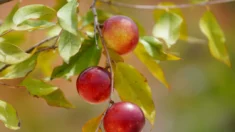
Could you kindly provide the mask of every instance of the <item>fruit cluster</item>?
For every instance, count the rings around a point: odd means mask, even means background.
[[[113,16],[104,22],[102,33],[105,41],[108,47],[116,52],[121,55],[131,52],[136,46],[138,42],[139,38],[138,28],[134,22],[129,18],[125,16]],[[97,66],[93,67],[90,67],[84,70],[79,76],[76,83],[78,93],[84,100],[90,103],[95,104],[103,102],[109,99],[112,92],[111,83],[111,76],[109,71],[104,68]],[[107,111],[104,117],[103,124],[106,132],[141,132],[144,126],[145,122],[145,118],[143,113],[141,109],[136,105],[130,102],[119,102],[113,104]]]

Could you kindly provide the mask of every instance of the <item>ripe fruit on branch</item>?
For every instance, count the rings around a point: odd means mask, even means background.
[[[104,118],[104,127],[106,132],[141,132],[142,128],[143,129],[145,122],[145,118],[143,113],[141,109],[136,105],[132,103],[128,102],[120,102],[112,105],[107,112]]]
[[[77,79],[76,86],[77,86],[77,90],[81,97],[85,100],[90,103],[99,103],[103,102],[109,98],[111,90],[111,85],[110,74],[108,71],[101,67],[95,66],[97,67],[91,67],[85,70],[81,73]]]
[[[106,20],[103,25],[102,31],[104,39],[106,42],[109,48],[113,49],[113,50],[122,55],[123,54],[125,54],[131,51],[135,48],[137,44],[139,39],[139,35],[138,28],[134,22],[133,20],[128,17],[119,15],[115,16],[114,16]]]

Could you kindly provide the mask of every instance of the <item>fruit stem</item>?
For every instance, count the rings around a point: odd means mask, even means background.
[[[107,63],[109,68],[110,68],[111,80],[111,90],[109,99],[109,103],[108,107],[103,114],[100,122],[96,130],[96,132],[98,132],[103,121],[104,117],[106,114],[109,108],[113,105],[114,101],[112,101],[113,86],[114,84],[114,74],[113,70],[112,61],[108,50],[107,45],[103,37],[99,22],[98,23],[98,18],[97,14],[96,5],[97,0],[93,0],[93,2],[90,8],[91,8],[92,12],[94,16],[94,28],[96,28],[95,32],[97,29],[100,38],[101,40],[102,45],[104,49],[106,56]],[[96,36],[96,33],[95,34]]]

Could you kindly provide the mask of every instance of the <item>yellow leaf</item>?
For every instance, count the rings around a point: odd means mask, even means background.
[[[82,128],[82,132],[96,132],[96,130],[99,125],[103,115],[101,114],[100,116],[93,118],[87,122],[85,124]],[[99,128],[98,132],[102,132],[103,131]]]

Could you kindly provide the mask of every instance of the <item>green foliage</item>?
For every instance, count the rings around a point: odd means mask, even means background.
[[[46,17],[56,16],[55,15],[55,10],[49,7],[39,4],[34,4],[36,5],[31,5],[25,6],[21,8],[16,11],[13,17],[13,21],[16,26],[21,26],[14,29],[19,30],[25,29],[23,30],[29,30],[31,26],[33,28],[39,27],[41,28],[43,27],[47,27],[52,25],[53,24],[46,21]]]
[[[0,79],[13,79],[17,78],[24,77],[32,71],[35,67],[37,60],[38,54],[36,54],[32,56],[26,60],[20,63],[13,65],[12,65],[9,67],[8,67],[0,73],[1,76]]]
[[[82,17],[78,12],[78,7],[79,3],[75,0],[57,0],[54,8],[39,4],[27,5],[20,8],[19,2],[15,5],[0,27],[0,79],[11,79],[24,78],[20,85],[25,87],[32,96],[38,97],[44,99],[48,105],[66,108],[75,108],[65,97],[62,91],[56,86],[42,80],[41,73],[46,77],[50,77],[50,81],[57,78],[64,78],[68,80],[73,76],[78,75],[84,70],[92,66],[96,66],[100,63],[102,52],[109,59],[106,54],[105,48],[101,46],[99,39],[103,39],[101,34],[94,32],[94,22],[95,16],[91,9]],[[139,30],[140,37],[139,42],[134,51],[134,53],[137,57],[146,67],[152,75],[162,83],[165,87],[170,88],[160,64],[162,61],[175,60],[182,59],[172,54],[169,50],[180,39],[187,40],[187,25],[184,19],[183,14],[180,9],[166,9],[164,10],[154,10],[153,15],[155,22],[152,32],[153,36],[145,36],[145,30],[141,24],[135,20]],[[124,63],[124,58],[111,49],[107,49],[114,71],[107,67],[110,72],[114,72],[114,87],[122,101],[128,101],[137,104],[143,111],[146,117],[153,126],[156,113],[151,91],[146,79],[141,73],[131,65]],[[199,26],[202,32],[209,40],[209,48],[212,55],[217,59],[229,66],[231,65],[225,44],[225,36],[220,26],[215,17],[210,11],[206,11],[200,20]],[[48,29],[47,35],[54,38],[55,42],[48,44],[43,43],[35,45],[32,52],[23,51],[18,45],[24,41],[24,32],[40,29]],[[15,130],[19,129],[19,121],[15,109],[9,104],[0,100],[0,120],[9,128]],[[82,128],[82,132],[92,132],[96,130],[103,118],[103,114],[88,121]],[[114,14],[100,9],[97,9],[97,17],[98,21],[101,25],[95,25],[102,28],[102,23]],[[53,63],[56,58],[55,55],[59,55],[63,60],[62,64],[53,68]],[[208,2],[208,0],[190,0],[193,4]],[[172,6],[175,4],[169,3],[163,3],[159,6]],[[54,17],[58,18],[54,21],[52,21]],[[35,80],[33,77],[40,78]],[[58,52],[54,49],[58,48]],[[99,132],[103,131],[99,128]],[[44,50],[48,52],[41,52]]]
[[[71,33],[64,30],[63,30],[58,41],[59,42],[58,47],[58,48],[60,55],[66,63],[69,63],[69,59],[76,54],[79,50],[81,46],[82,40],[81,41],[81,37],[78,33],[78,35],[75,35]]]
[[[8,128],[14,130],[18,130],[20,127],[20,122],[18,118],[16,110],[13,107],[13,106],[1,100],[0,101],[0,121],[2,121],[5,125]]]
[[[82,127],[82,132],[93,132],[94,131],[95,132],[102,118],[102,115],[99,116],[94,118],[93,118],[84,124],[83,129]],[[102,132],[101,128],[100,130],[99,128],[98,132]]]
[[[64,5],[57,13],[59,23],[62,28],[67,31],[75,35],[77,35],[78,24],[77,15],[77,7],[78,5],[77,0],[71,0],[71,1]]]
[[[227,52],[227,50],[225,46],[225,38],[224,34],[219,25],[214,15],[209,11],[208,11],[206,12],[205,12],[200,21],[200,28],[204,35],[208,38],[209,42],[209,46],[211,54],[217,59],[226,64],[229,66],[231,65],[230,63],[229,56]]]
[[[21,62],[27,59],[31,56],[30,54],[26,53],[23,51],[18,47],[12,44],[2,42],[1,44],[0,42],[0,62],[2,62],[6,64],[16,64]]]
[[[96,46],[94,43],[96,41],[93,39],[91,40],[85,40],[82,45],[80,52],[78,52],[75,56],[71,57],[71,58],[68,64],[66,63],[64,63],[60,66],[56,67],[53,71],[51,78],[54,79],[54,78],[63,77],[67,79],[68,79],[72,76],[79,74],[88,67],[92,66],[96,66],[99,62],[101,55],[101,48]]]
[[[21,85],[26,87],[30,94],[34,96],[44,98],[47,102],[49,105],[54,106],[62,107],[67,108],[73,108],[74,106],[65,98],[63,93],[62,92],[58,87],[47,84],[47,83],[40,80],[34,79],[27,77],[21,84]]]
[[[158,38],[164,40],[168,47],[170,47],[174,44],[175,44],[178,39],[180,35],[180,31],[183,20],[180,15],[177,14],[173,12],[167,11],[165,12],[163,12],[159,17],[154,27],[152,33],[153,31],[153,36]]]
[[[118,93],[122,101],[127,101],[132,102],[138,105],[143,111],[145,115],[145,116],[150,122],[153,126],[156,114],[155,107],[152,98],[150,87],[148,86],[146,78],[142,77],[144,76],[138,72],[134,67],[124,63],[120,62],[115,64],[115,75],[114,79],[115,83],[115,86],[114,86]]]

